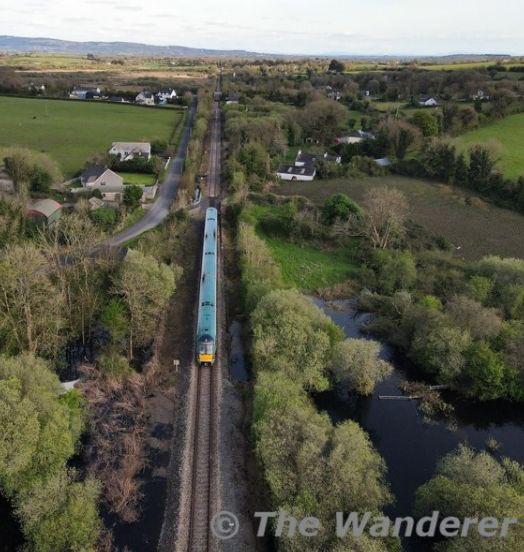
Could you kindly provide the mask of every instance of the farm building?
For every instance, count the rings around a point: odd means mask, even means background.
[[[37,223],[42,223],[49,226],[55,223],[60,218],[62,209],[61,205],[57,202],[51,199],[42,199],[33,202],[28,208],[27,217]]]
[[[314,166],[310,164],[303,166],[289,165],[283,164],[278,168],[277,172],[277,176],[283,180],[304,181],[312,181],[316,174],[316,170]]]
[[[108,154],[117,156],[122,161],[127,161],[139,157],[149,160],[151,157],[151,144],[143,142],[113,142]]]

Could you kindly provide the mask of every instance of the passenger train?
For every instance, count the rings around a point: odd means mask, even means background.
[[[202,365],[213,365],[215,361],[217,346],[217,270],[218,244],[218,209],[210,207],[206,211],[200,281],[198,311],[196,353],[198,362]]]

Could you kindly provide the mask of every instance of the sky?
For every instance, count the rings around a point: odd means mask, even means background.
[[[311,54],[414,55],[439,55],[457,53],[487,53],[524,54],[524,0],[438,0],[424,2],[420,0],[269,0],[100,0],[0,0],[0,35],[42,37],[84,41],[126,41],[160,45],[176,45],[216,49],[242,49],[267,53]]]

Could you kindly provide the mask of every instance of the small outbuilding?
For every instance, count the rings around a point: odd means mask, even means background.
[[[52,225],[61,217],[62,211],[62,206],[57,202],[51,199],[41,199],[35,201],[29,206],[27,214],[28,218],[39,224],[43,223],[48,226]]]

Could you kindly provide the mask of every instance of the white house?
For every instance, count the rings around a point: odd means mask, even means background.
[[[122,161],[127,161],[139,156],[148,160],[151,158],[151,143],[135,142],[114,142],[108,152],[111,155],[117,156]]]
[[[423,97],[419,99],[418,104],[419,106],[424,107],[435,107],[439,105],[439,100],[435,97]]]
[[[147,91],[142,91],[136,96],[135,101],[137,104],[144,105],[149,105],[153,106],[155,105],[155,101],[154,96],[151,92]]]
[[[157,96],[160,101],[166,101],[176,99],[177,95],[175,90],[171,88],[163,88],[158,91]]]
[[[312,181],[316,174],[316,170],[313,165],[298,166],[294,165],[290,165],[284,164],[279,167],[277,171],[277,176],[283,180],[294,181]]]

